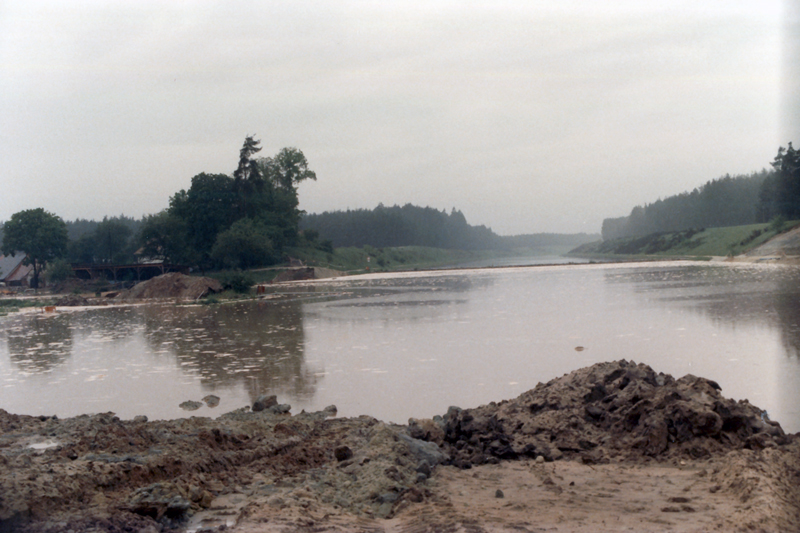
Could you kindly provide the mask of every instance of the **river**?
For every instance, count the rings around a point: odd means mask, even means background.
[[[676,377],[691,373],[718,381],[725,396],[747,400],[764,409],[788,431],[800,432],[800,268],[764,265],[664,262],[660,263],[560,265],[379,274],[279,286],[264,300],[205,306],[147,305],[12,315],[0,320],[0,407],[12,413],[67,416],[112,411],[124,419],[143,414],[152,419],[218,415],[249,404],[260,394],[273,393],[296,412],[337,405],[341,416],[367,415],[404,424],[409,417],[428,417],[445,412],[450,405],[469,407],[514,397],[538,384],[594,362],[623,359],[646,363]],[[219,406],[187,411],[178,406],[186,400],[199,401],[209,393],[220,397]]]

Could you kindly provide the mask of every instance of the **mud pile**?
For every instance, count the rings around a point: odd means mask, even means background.
[[[336,411],[334,406],[318,413],[276,414],[268,409],[256,413],[245,408],[213,419],[195,417],[171,421],[149,421],[143,416],[127,422],[110,413],[64,419],[15,415],[0,410],[0,531],[151,531],[184,526],[194,514],[219,510],[247,515],[248,508],[224,509],[218,502],[231,495],[277,511],[289,507],[310,511],[322,506],[361,516],[386,517],[401,500],[422,500],[425,491],[421,485],[438,462],[447,459],[434,444],[410,439],[402,427],[385,424],[369,417],[330,419]]]
[[[598,471],[606,466],[585,466],[601,463],[620,463],[625,468],[702,462],[709,470],[697,468],[712,495],[722,491],[749,508],[757,501],[774,516],[778,505],[787,525],[800,519],[800,466],[797,459],[798,439],[785,433],[756,406],[723,398],[715,382],[689,375],[677,380],[641,364],[623,361],[593,365],[540,385],[517,398],[472,409],[451,408],[444,417],[411,421],[407,427],[387,424],[370,417],[334,418],[337,409],[293,415],[273,397],[260,398],[254,405],[212,419],[196,417],[169,421],[149,421],[143,416],[125,422],[111,413],[65,419],[16,415],[0,410],[0,531],[128,531],[146,533],[197,526],[207,529],[251,524],[244,531],[281,531],[284,524],[296,530],[382,531],[379,519],[400,515],[420,531],[437,530],[413,521],[426,508],[431,518],[458,511],[436,479],[463,472],[443,465],[475,469],[491,479],[498,473],[485,470],[506,459],[523,459],[524,480],[502,487],[512,498],[521,485],[537,484],[573,503],[581,494],[594,499],[595,485],[583,487],[580,478],[557,478],[554,459],[576,459],[568,464]],[[504,497],[480,483],[474,496],[484,503]],[[786,530],[758,525],[764,513],[747,517],[760,530]],[[605,480],[601,483],[628,482],[625,471]],[[338,529],[316,527],[334,522],[344,524]],[[454,490],[467,492],[463,480]]]
[[[647,365],[624,361],[595,364],[542,384],[512,400],[469,409],[451,408],[446,415],[433,421],[411,421],[410,432],[412,436],[437,442],[450,454],[452,464],[463,467],[506,459],[541,456],[547,461],[578,458],[588,464],[608,462],[612,460],[642,461],[680,457],[703,458],[742,448],[757,450],[788,443],[789,439],[778,423],[769,420],[765,412],[744,400],[739,402],[722,397],[718,383],[691,375],[677,379],[655,371]]]
[[[195,300],[212,293],[220,292],[224,289],[219,282],[211,278],[203,277],[189,276],[176,272],[161,275],[144,282],[139,283],[132,288],[119,294],[118,298],[127,300],[157,298],[174,298],[186,300]]]

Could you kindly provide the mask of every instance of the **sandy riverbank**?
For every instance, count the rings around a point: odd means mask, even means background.
[[[471,409],[451,408],[444,416],[393,426],[368,417],[336,418],[333,407],[317,413],[288,414],[284,405],[231,412],[217,419],[193,418],[169,421],[120,420],[112,413],[63,419],[14,415],[0,410],[0,531],[183,531],[466,531],[789,531],[800,522],[800,438],[786,434],[754,405],[723,399],[715,382],[690,376],[676,380],[642,365],[622,361],[592,365],[537,387],[514,399]]]

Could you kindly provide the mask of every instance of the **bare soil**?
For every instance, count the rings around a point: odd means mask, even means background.
[[[183,300],[197,300],[209,294],[220,292],[224,289],[219,282],[211,278],[185,275],[177,272],[172,272],[158,276],[137,284],[130,289],[119,294],[117,298],[125,300],[160,298],[167,298]]]
[[[690,375],[677,380],[643,365],[620,361],[594,365],[542,384],[515,399],[470,409],[451,408],[444,416],[412,421],[406,426],[387,424],[370,417],[335,418],[335,406],[318,413],[289,414],[274,400],[213,419],[195,417],[171,421],[121,420],[111,413],[63,419],[16,415],[0,410],[0,531],[42,532],[123,531],[147,533],[165,531],[307,532],[338,531],[390,532],[649,531],[796,531],[800,522],[800,438],[786,434],[756,406],[723,398],[715,382]]]

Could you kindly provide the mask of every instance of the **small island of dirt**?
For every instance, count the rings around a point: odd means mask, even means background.
[[[16,415],[0,410],[0,531],[40,532],[99,531],[154,533],[162,531],[308,532],[339,531],[384,532],[683,531],[793,531],[800,522],[800,442],[748,402],[725,399],[714,381],[689,375],[678,380],[638,363],[622,361],[592,365],[540,385],[516,398],[471,409],[450,408],[443,416],[393,426],[370,417],[337,418],[334,405],[320,412],[291,414],[273,398],[259,398],[253,409],[245,408],[212,419],[195,417],[171,421],[121,420],[111,412],[65,419]]]

